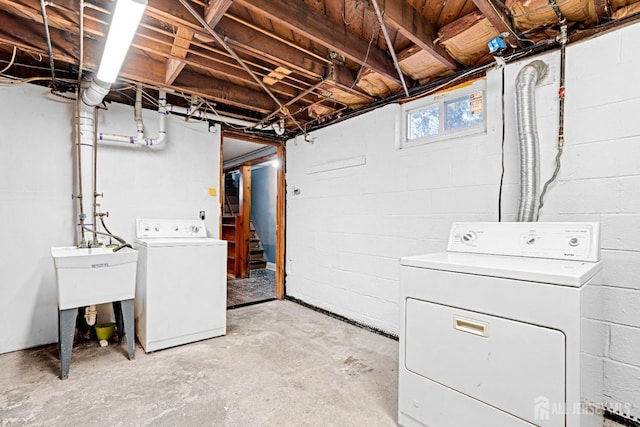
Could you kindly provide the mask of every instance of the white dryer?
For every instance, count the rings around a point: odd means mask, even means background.
[[[588,401],[597,398],[597,376],[581,378],[581,341],[591,333],[581,323],[586,305],[584,301],[585,289],[593,284],[601,269],[599,223],[457,223],[452,225],[447,252],[401,258],[401,309],[399,387],[399,424],[405,426],[455,427],[462,426],[551,426],[584,427],[598,421]]]
[[[203,220],[137,219],[136,224],[137,238],[133,244],[139,252],[135,304],[135,323],[136,335],[145,352],[149,352],[226,334],[226,273],[227,241],[207,237]]]

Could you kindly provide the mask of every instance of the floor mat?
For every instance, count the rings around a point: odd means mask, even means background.
[[[259,269],[250,271],[250,277],[246,279],[227,279],[227,308],[234,308],[238,307],[275,299],[275,271],[264,269]]]

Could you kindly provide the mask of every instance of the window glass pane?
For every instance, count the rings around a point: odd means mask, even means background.
[[[412,112],[408,114],[408,140],[413,140],[429,136],[439,135],[439,109],[437,104],[436,104],[417,111]]]
[[[470,96],[465,97],[445,102],[445,130],[455,129],[465,127],[472,126],[483,122],[483,116],[482,109],[477,113],[474,114],[471,110]]]

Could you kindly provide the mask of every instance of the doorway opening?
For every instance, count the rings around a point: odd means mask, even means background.
[[[284,149],[282,144],[267,140],[257,139],[230,132],[224,132],[222,141],[221,200],[222,209],[220,234],[228,243],[227,272],[227,309],[234,308],[272,300],[284,298]]]

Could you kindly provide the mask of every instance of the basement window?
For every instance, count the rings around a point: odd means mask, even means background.
[[[401,148],[448,139],[456,138],[486,132],[486,123],[485,80],[483,79],[461,88],[430,96],[403,106],[403,135]]]

